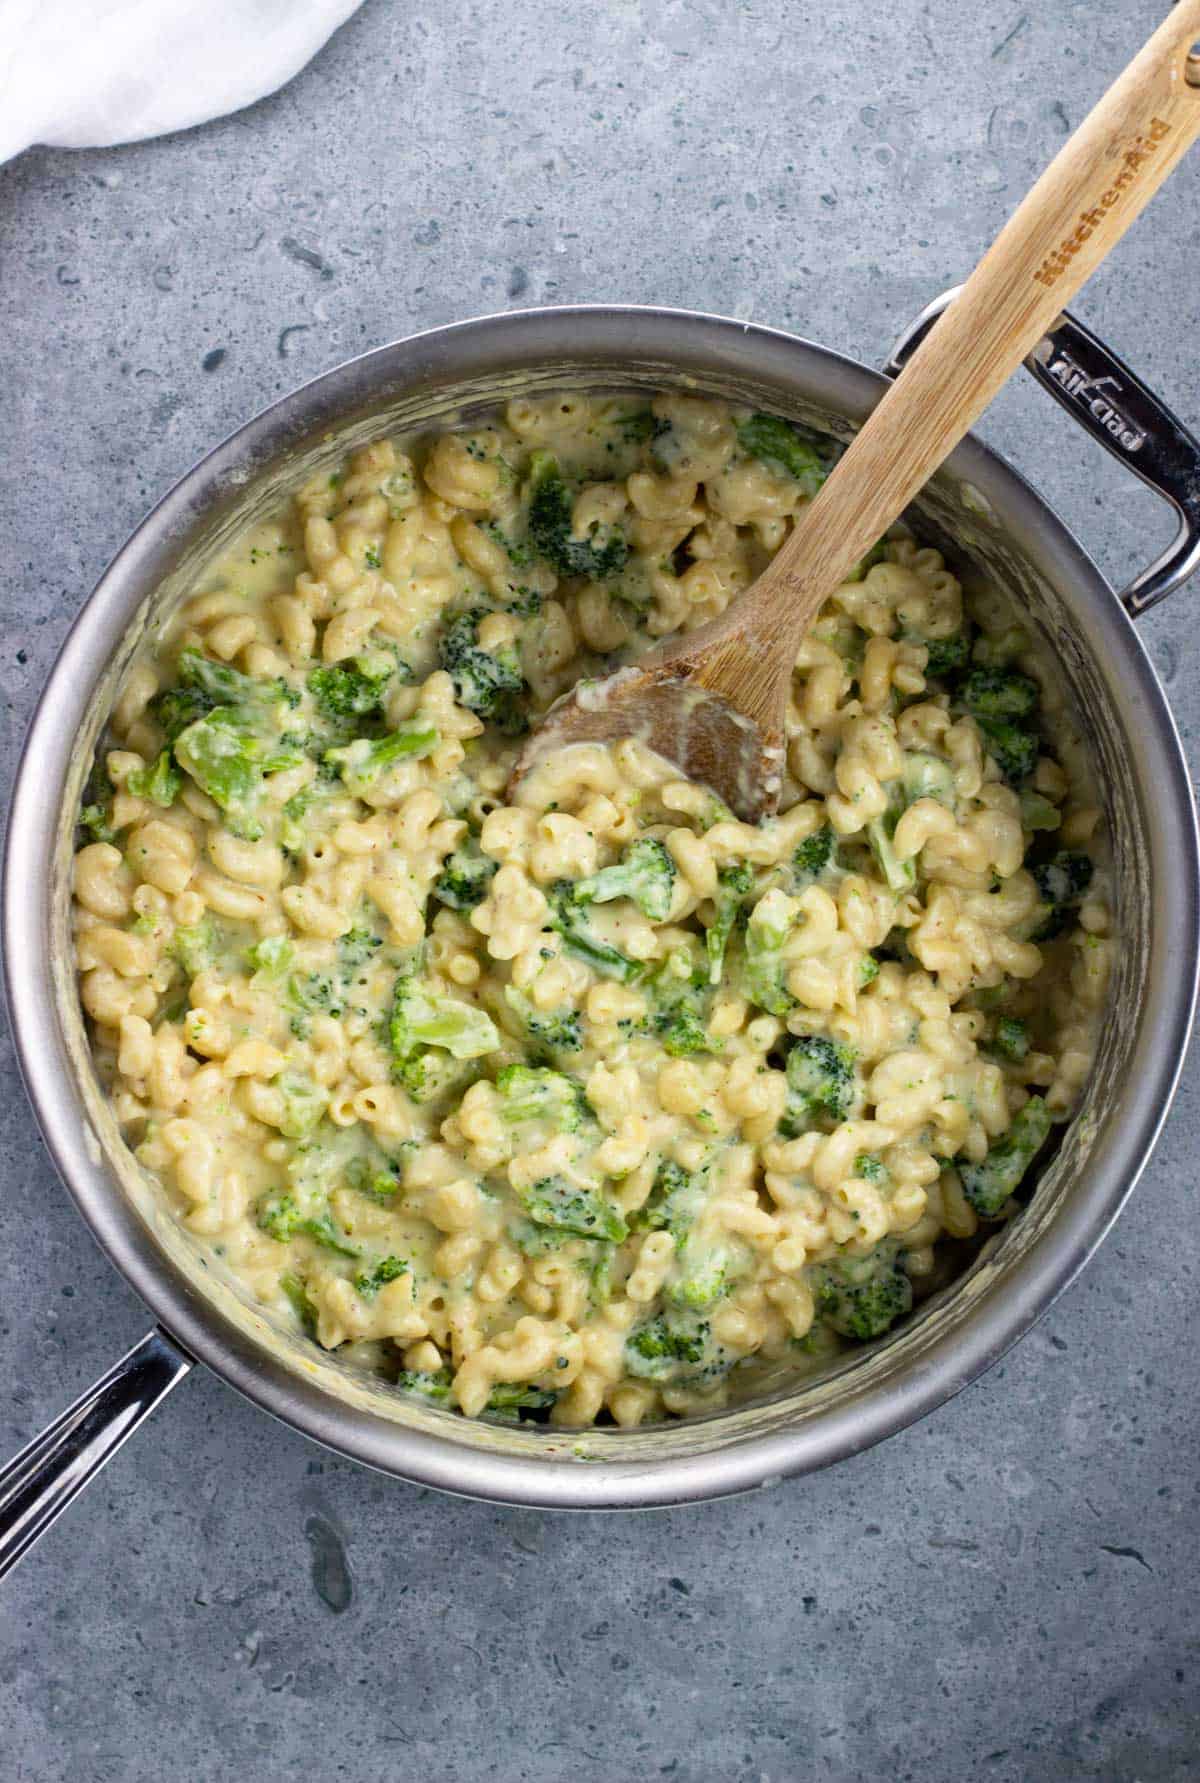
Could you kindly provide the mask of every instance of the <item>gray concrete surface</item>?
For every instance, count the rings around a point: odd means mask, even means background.
[[[576,1519],[460,1503],[371,1476],[268,1421],[207,1375],[192,1379],[4,1587],[0,1605],[4,1778],[119,1783],[285,1778],[524,1783],[663,1777],[675,1783],[789,1783],[793,1779],[1174,1780],[1200,1776],[1196,1334],[1200,1254],[1193,1165],[1200,1112],[1200,1061],[1195,1059],[1153,1165],[1103,1253],[1039,1328],[991,1376],[907,1435],[833,1472],[742,1501],[638,1517]],[[0,172],[0,742],[6,774],[55,647],[106,560],[148,506],[206,447],[279,392],[354,352],[415,328],[505,306],[575,298],[676,302],[781,324],[877,363],[903,320],[962,272],[1052,150],[1163,12],[1163,0],[617,0],[480,0],[451,9],[372,0],[286,92],[233,119],[156,144],[81,154],[34,152]],[[0,1451],[16,1447],[145,1329],[145,1312],[95,1250],[48,1165],[4,1038],[0,1149],[5,1213],[0,1258]],[[1192,160],[1078,306],[1198,426],[1195,341],[1200,324],[1200,161]],[[1001,400],[982,431],[1042,486],[1116,580],[1146,561],[1166,522],[1024,381]],[[1148,618],[1143,632],[1189,737],[1199,715],[1197,588]]]

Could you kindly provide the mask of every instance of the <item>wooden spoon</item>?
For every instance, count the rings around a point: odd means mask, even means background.
[[[786,713],[797,649],[822,604],[919,491],[1122,235],[1200,132],[1200,0],[1182,0],[1041,176],[900,376],[884,395],[814,499],[797,514],[789,537],[760,577],[717,620],[661,646],[604,680],[582,683],[554,704],[516,763],[510,791],[538,758],[575,743],[636,736],[720,795],[742,818],[753,822],[775,811],[782,784]]]

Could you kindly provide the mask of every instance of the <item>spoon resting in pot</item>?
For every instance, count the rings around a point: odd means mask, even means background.
[[[893,386],[888,389],[812,501],[796,514],[790,534],[762,574],[718,618],[657,648],[603,680],[582,682],[553,705],[513,768],[510,791],[538,759],[574,744],[635,736],[715,792],[743,819],[754,822],[775,811],[782,787],[786,713],[798,648],[824,602],[907,506],[1117,242],[1200,132],[1200,0],[1182,0],[1041,176]]]

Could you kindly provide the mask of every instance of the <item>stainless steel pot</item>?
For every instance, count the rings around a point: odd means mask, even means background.
[[[1069,317],[1040,346],[1029,368],[1088,431],[1176,507],[1181,525],[1174,547],[1120,598],[1034,490],[982,444],[967,440],[917,502],[913,519],[954,554],[977,563],[1018,599],[1054,652],[1097,765],[1116,862],[1121,951],[1103,1040],[1081,1111],[1027,1211],[989,1243],[970,1272],[879,1345],[843,1359],[827,1377],[707,1418],[631,1431],[497,1428],[409,1401],[278,1328],[197,1256],[124,1148],[94,1079],[71,968],[68,917],[72,822],[86,765],[118,680],[140,638],[219,544],[308,472],[379,432],[435,422],[528,388],[675,386],[776,410],[848,438],[886,387],[883,376],[806,341],[731,320],[665,310],[580,307],[500,315],[420,335],[341,366],[274,405],[212,453],[163,499],[110,566],[63,646],[27,740],[11,811],[5,868],[4,940],[13,1028],[26,1082],[54,1160],[99,1243],[162,1324],[0,1475],[0,1569],[17,1558],[197,1359],[263,1407],[329,1447],[396,1476],[481,1498],[574,1509],[648,1506],[726,1494],[827,1465],[897,1431],[960,1389],[1002,1354],[1074,1276],[1106,1232],[1143,1168],[1174,1090],[1191,1024],[1200,920],[1200,877],[1190,783],[1168,708],[1130,619],[1181,581],[1200,562],[1200,447],[1127,369]],[[894,375],[937,305],[907,335],[887,371]]]

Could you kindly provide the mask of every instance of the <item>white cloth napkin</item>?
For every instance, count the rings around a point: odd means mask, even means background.
[[[362,0],[0,0],[0,164],[35,143],[74,148],[129,142],[192,126],[243,108],[288,82],[357,8]]]

